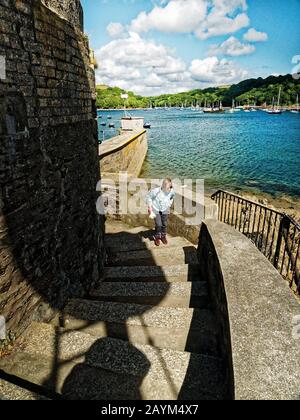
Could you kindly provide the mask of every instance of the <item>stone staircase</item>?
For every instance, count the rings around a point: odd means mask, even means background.
[[[51,324],[33,323],[22,339],[23,344],[10,355],[0,360],[0,369],[9,374],[69,399],[106,400],[180,400],[223,399],[227,396],[222,361],[219,357],[217,326],[211,309],[206,282],[199,277],[196,247],[182,238],[170,237],[168,246],[163,245],[158,249],[150,239],[151,233],[146,227],[132,228],[119,222],[108,222],[106,242],[108,256],[103,281],[84,299],[73,299],[68,302],[58,321]],[[0,398],[21,399],[39,399],[38,394],[9,387],[7,381],[0,380]]]

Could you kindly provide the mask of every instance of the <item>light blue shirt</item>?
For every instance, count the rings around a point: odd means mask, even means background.
[[[173,189],[172,188],[170,192],[165,192],[159,187],[150,191],[146,198],[146,202],[148,206],[152,208],[155,214],[158,214],[159,212],[168,213],[173,203],[175,195],[175,193]]]

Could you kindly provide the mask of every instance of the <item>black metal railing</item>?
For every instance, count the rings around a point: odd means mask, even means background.
[[[287,279],[292,289],[300,296],[300,227],[298,223],[289,216],[285,214],[269,208],[261,204],[246,199],[240,196],[221,190],[212,195],[212,199],[218,204],[219,212],[219,220],[224,223],[229,224],[249,238],[257,247],[272,263],[285,279]]]

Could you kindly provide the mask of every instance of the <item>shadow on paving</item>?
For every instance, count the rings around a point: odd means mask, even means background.
[[[180,381],[172,369],[176,364],[181,365],[179,359],[172,365],[165,356],[166,350],[157,347],[156,335],[158,331],[165,336],[175,336],[175,342],[183,331],[182,327],[177,328],[160,326],[151,329],[143,321],[151,309],[147,295],[143,305],[139,299],[139,306],[127,304],[123,314],[113,313],[112,319],[103,322],[105,332],[104,337],[97,337],[97,321],[84,321],[79,328],[75,327],[74,331],[81,331],[94,335],[96,341],[80,357],[84,359],[79,363],[66,367],[71,361],[61,361],[61,342],[64,334],[68,334],[70,330],[64,331],[57,329],[56,354],[51,377],[43,383],[46,388],[56,389],[60,391],[65,399],[100,400],[146,400],[148,391],[156,399],[172,399],[179,400],[224,399],[226,394],[223,384],[223,370],[222,363],[218,356],[216,331],[211,330],[216,327],[210,317],[208,301],[204,302],[207,313],[203,312],[203,302],[190,300],[189,308],[196,308],[189,327],[186,332],[186,340],[181,339],[181,351],[193,352],[183,370]],[[140,324],[134,336],[133,341],[145,345],[154,346],[151,350],[153,358],[149,360],[146,354],[132,343],[132,329],[126,322],[133,317],[140,319]],[[159,296],[151,296],[151,305],[164,310],[160,305],[170,288],[170,284],[161,268],[159,275],[160,284],[164,287],[164,293]],[[136,243],[137,249],[149,250],[141,237],[150,239],[154,232],[150,231],[140,235],[124,234],[128,243]],[[192,289],[197,286],[199,280],[195,266],[190,266],[187,275],[188,281],[197,280],[192,283]],[[120,235],[109,234],[110,241],[114,236],[118,242]],[[186,255],[195,250],[187,247],[184,251]],[[145,281],[152,284],[151,273]],[[129,285],[137,279],[126,278]],[[167,394],[162,390],[158,386],[169,388]],[[119,301],[111,297],[111,306]],[[73,313],[68,311],[63,322]],[[89,304],[97,303],[97,299],[93,298]],[[175,352],[175,357],[180,358],[180,353]],[[158,387],[155,392],[150,388],[154,386]],[[78,313],[75,308],[74,315],[78,317]],[[127,303],[126,296],[122,302]],[[155,367],[151,364],[155,359]],[[158,281],[157,274],[154,281]],[[206,314],[207,318],[201,319]],[[149,252],[149,258],[153,255]],[[109,278],[104,282],[110,282]],[[151,380],[147,379],[150,374]],[[124,282],[124,278],[119,279]]]

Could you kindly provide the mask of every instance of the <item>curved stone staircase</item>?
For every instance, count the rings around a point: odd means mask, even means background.
[[[223,399],[227,397],[222,361],[219,357],[217,326],[210,305],[207,284],[199,275],[196,248],[183,238],[169,237],[170,245],[157,248],[150,239],[152,233],[146,227],[132,228],[119,222],[107,222],[106,246],[108,251],[104,279],[85,299],[74,299],[69,301],[58,323],[48,324],[35,323],[27,331],[20,346],[10,355],[0,360],[0,368],[7,374],[31,384],[41,386],[40,394],[36,388],[30,393],[30,387],[12,385],[9,380],[0,380],[0,399],[32,399],[57,398],[99,400],[182,400]]]

